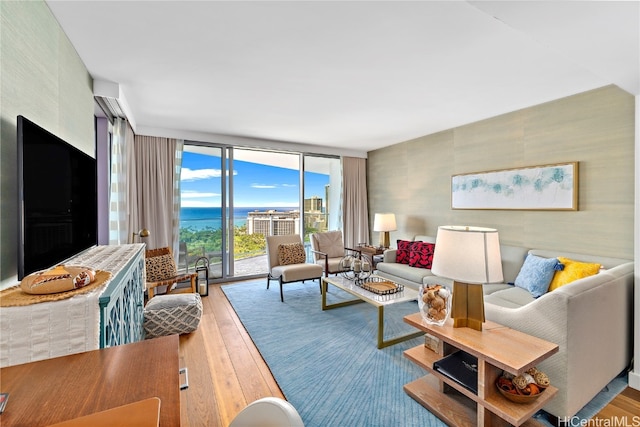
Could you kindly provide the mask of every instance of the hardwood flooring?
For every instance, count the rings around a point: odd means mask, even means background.
[[[183,427],[228,426],[238,412],[253,401],[267,396],[284,397],[272,374],[223,293],[219,284],[211,284],[209,288],[209,296],[203,298],[203,316],[198,330],[190,334],[180,336],[180,367],[187,367],[189,387],[181,392],[181,423]],[[622,425],[619,420],[626,420],[628,426],[640,426],[640,391],[627,388],[594,417],[600,424],[593,425]],[[237,282],[237,286],[242,286],[242,282]]]
[[[209,288],[209,295],[203,298],[203,316],[198,329],[190,334],[180,336],[180,367],[187,367],[189,387],[181,392],[181,423],[182,427],[227,426],[243,407],[256,400],[267,396],[284,397],[269,369],[220,288],[220,285],[212,284]]]

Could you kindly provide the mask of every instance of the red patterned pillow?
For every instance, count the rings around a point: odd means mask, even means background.
[[[410,257],[410,253],[411,245],[415,242],[403,240],[397,240],[396,263],[405,264],[409,264]]]
[[[423,242],[414,242],[411,246],[409,257],[409,265],[413,267],[431,269],[434,254],[435,244],[431,243]]]

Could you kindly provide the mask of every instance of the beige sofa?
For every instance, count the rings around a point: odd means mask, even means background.
[[[561,419],[574,415],[630,364],[633,346],[633,305],[634,265],[632,260],[535,249],[531,250],[522,247],[501,245],[504,283],[484,285],[486,319],[558,344],[559,352],[539,365],[539,369],[548,374],[552,382],[559,390],[557,395],[544,407],[545,411]],[[604,267],[598,274],[577,280],[536,298],[524,289],[513,285],[528,252],[544,258],[565,257],[578,261],[600,263]],[[429,272],[422,276],[422,283],[452,283],[447,279],[435,276]],[[401,269],[392,270],[397,275],[389,274],[388,278],[400,277],[405,285],[409,282],[409,270]],[[379,274],[385,276],[384,266],[378,263]],[[385,254],[385,262],[392,259],[393,254]],[[412,286],[419,286],[419,282],[412,280]],[[415,271],[412,277],[419,277]],[[404,277],[397,276],[404,273]]]
[[[381,276],[403,285],[418,289],[420,285],[424,283],[425,278],[433,275],[429,269],[413,267],[407,264],[400,264],[396,262],[397,249],[387,249],[383,255],[383,261],[376,264],[377,274]],[[434,243],[435,237],[424,235],[418,235],[414,237],[413,241],[420,241]]]

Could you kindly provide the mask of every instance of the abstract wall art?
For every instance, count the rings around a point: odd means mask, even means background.
[[[451,203],[452,209],[484,209],[507,210],[578,210],[578,162],[563,163],[529,167],[463,174],[452,176],[451,189]]]

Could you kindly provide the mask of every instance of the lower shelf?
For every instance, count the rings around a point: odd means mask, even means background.
[[[405,385],[404,389],[406,393],[448,425],[453,426],[468,426],[470,427],[478,425],[478,418],[476,406],[476,402],[453,390],[449,393],[441,393],[439,390],[439,380],[433,375],[427,375]],[[520,424],[513,424],[527,427],[542,427],[545,425],[532,418],[530,418]],[[512,425],[494,415],[491,425]],[[506,401],[501,403],[511,403]]]
[[[407,394],[438,417],[448,425],[459,426],[475,426],[477,416],[474,402],[461,395],[445,394],[438,391],[439,384],[437,379],[432,375],[427,375],[405,385],[404,389]]]

